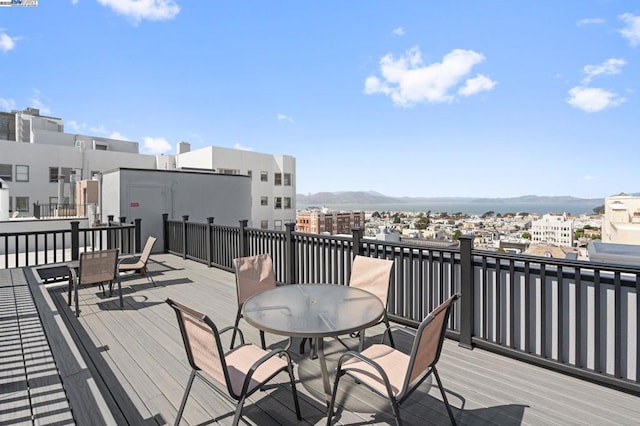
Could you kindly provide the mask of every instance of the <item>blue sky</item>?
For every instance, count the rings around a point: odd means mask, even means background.
[[[195,148],[211,145],[293,156],[297,159],[297,191],[304,194],[325,191],[376,191],[389,196],[459,196],[504,197],[524,195],[569,195],[588,198],[640,191],[640,4],[636,1],[595,0],[477,1],[334,1],[40,0],[38,7],[0,7],[0,111],[38,107],[41,113],[64,119],[66,132],[121,138],[139,142],[143,153],[175,153],[176,142],[187,141]]]

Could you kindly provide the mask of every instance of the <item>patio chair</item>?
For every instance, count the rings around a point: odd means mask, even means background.
[[[260,254],[258,255],[233,259],[236,281],[237,298],[238,308],[230,348],[234,345],[239,322],[242,317],[242,308],[245,301],[253,295],[262,291],[276,287],[276,283],[272,260],[270,254]],[[262,349],[266,349],[265,335],[263,330],[260,330],[260,336]]]
[[[284,350],[272,350],[268,352],[252,344],[245,344],[242,331],[232,326],[218,330],[214,323],[205,315],[170,299],[165,301],[175,310],[188,360],[192,369],[174,425],[179,425],[194,379],[198,377],[222,396],[229,396],[237,401],[233,425],[238,425],[245,400],[281,372],[287,372],[290,380],[297,419],[301,420],[300,410],[292,364],[289,354]],[[225,353],[222,348],[221,335],[229,330],[238,330],[241,345]],[[226,387],[226,392],[219,387]]]
[[[394,263],[392,260],[356,255],[353,261],[351,273],[349,282],[349,286],[359,288],[367,291],[373,294],[379,298],[385,308],[383,316],[378,324],[384,323],[386,327],[385,331],[382,336],[382,344],[384,341],[385,334],[388,334],[391,347],[395,348],[395,344],[393,338],[386,310],[391,273]],[[363,351],[364,344],[365,330],[352,334],[353,337],[359,336],[360,341],[358,350]],[[304,353],[305,343],[307,339],[302,339],[300,346],[300,353]],[[338,339],[347,350],[351,349],[338,337]]]
[[[77,269],[73,267],[70,268],[71,278],[69,282],[68,297],[68,303],[71,307],[71,300],[72,286],[74,294],[76,317],[79,317],[80,310],[79,310],[78,287],[87,285],[99,284],[102,289],[104,295],[104,283],[109,283],[109,296],[111,296],[114,281],[117,282],[119,295],[120,307],[123,308],[123,303],[121,283],[117,271],[118,249],[109,249],[109,250],[86,252],[81,253]]]
[[[118,264],[118,272],[129,272],[133,271],[147,277],[155,287],[155,283],[151,275],[148,270],[147,265],[151,252],[156,241],[156,237],[149,236],[143,249],[140,255],[136,256],[125,257],[120,260]]]
[[[357,255],[353,260],[349,286],[359,288],[370,292],[378,297],[385,308],[382,319],[379,323],[384,323],[386,328],[382,336],[381,343],[384,343],[384,335],[388,334],[391,348],[395,348],[389,321],[387,315],[387,306],[388,296],[391,274],[394,264],[393,260],[383,259]],[[359,331],[360,343],[359,351],[362,351],[364,342],[365,330]]]
[[[399,405],[408,398],[423,381],[433,373],[435,377],[452,424],[456,424],[453,413],[446,396],[436,365],[440,357],[448,321],[453,302],[459,298],[459,294],[454,294],[429,314],[418,327],[410,355],[382,344],[375,344],[360,353],[352,351],[344,353],[339,359],[332,395],[328,410],[327,425],[331,424],[336,395],[340,379],[346,374],[352,376],[357,382],[365,385],[378,394],[389,398],[397,424],[402,425],[399,410]]]

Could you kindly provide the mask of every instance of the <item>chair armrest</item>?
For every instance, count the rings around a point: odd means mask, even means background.
[[[232,326],[226,326],[218,331],[218,335],[222,336],[222,334],[231,330],[235,330],[238,332],[240,340],[240,345],[244,345],[245,344],[242,330],[238,327]]]
[[[290,368],[291,366],[291,359],[289,354],[286,350],[282,349],[273,349],[264,354],[261,358],[254,362],[248,371],[244,381],[242,390],[242,394],[246,394],[247,390],[252,379],[252,375],[259,366],[271,358],[275,356],[285,356],[287,359],[287,363]]]

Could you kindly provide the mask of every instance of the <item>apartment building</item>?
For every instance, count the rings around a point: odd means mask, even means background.
[[[640,197],[623,195],[619,195],[605,198],[605,211],[602,223],[601,241],[604,243],[610,243],[640,245]]]
[[[301,211],[296,214],[296,230],[300,232],[320,234],[328,234],[332,235],[339,234],[351,234],[352,227],[363,227],[365,223],[365,215],[363,211],[356,212],[352,211],[329,211],[326,209],[320,209],[316,210],[309,210]]]
[[[542,218],[532,221],[531,228],[532,244],[544,244],[561,247],[573,247],[574,225],[573,220],[567,217],[566,214],[561,215],[549,214],[545,214]]]
[[[275,155],[210,146],[192,151],[186,141],[179,144],[177,153],[172,155],[149,155],[140,153],[138,142],[127,141],[88,135],[65,133],[63,119],[41,115],[36,108],[28,108],[23,111],[0,112],[0,177],[10,189],[9,204],[11,212],[16,211],[22,216],[32,216],[34,203],[73,203],[75,199],[75,182],[90,179],[107,171],[124,168],[167,170],[172,169],[203,169],[222,174],[238,174],[251,176],[251,217],[238,219],[249,219],[249,226],[267,229],[282,229],[285,222],[295,221],[295,158],[284,155]]]
[[[250,226],[265,229],[283,230],[286,223],[295,222],[296,218],[296,186],[295,182],[296,164],[295,158],[287,155],[274,155],[249,151],[210,146],[191,151],[189,143],[181,142],[178,148],[178,153],[175,157],[175,167],[185,170],[194,169],[206,169],[213,170],[218,173],[236,175],[246,175],[251,178],[252,198],[252,214]]]

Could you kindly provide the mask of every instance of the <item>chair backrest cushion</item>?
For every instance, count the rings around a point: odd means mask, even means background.
[[[169,299],[166,301],[175,310],[183,337],[183,341],[189,362],[192,368],[205,372],[212,378],[224,385],[226,383],[224,371],[224,355],[220,350],[218,331],[208,318],[203,314]]]
[[[140,259],[142,262],[146,264],[148,260],[154,245],[156,241],[156,237],[149,236],[141,254]]]
[[[407,383],[411,383],[420,376],[438,361],[444,340],[447,324],[453,302],[459,297],[458,294],[454,294],[436,308],[423,320],[418,329],[411,354],[412,359],[409,364],[408,379]]]
[[[276,287],[276,283],[272,260],[270,254],[262,254],[258,255],[233,259],[235,269],[238,303],[242,304],[250,297],[255,294],[268,289]]]
[[[115,280],[117,268],[118,249],[109,249],[100,251],[86,252],[80,253],[79,272],[79,284],[93,284]]]
[[[364,289],[377,296],[386,308],[391,273],[394,263],[392,260],[368,257],[359,255],[354,258],[349,282],[349,286]]]

